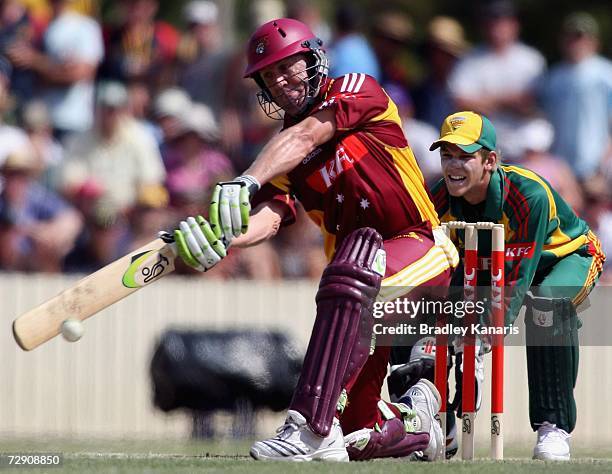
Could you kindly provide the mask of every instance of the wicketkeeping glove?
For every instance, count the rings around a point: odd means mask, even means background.
[[[185,263],[199,271],[206,271],[213,267],[223,258],[227,255],[227,250],[225,245],[215,234],[212,230],[210,224],[201,216],[189,217],[184,221],[180,221],[179,229],[174,230],[174,237],[178,253]]]
[[[235,236],[236,237],[247,232],[251,207],[250,200],[255,193],[259,190],[260,186],[259,182],[253,177],[249,175],[244,175],[236,178],[232,181],[217,183],[211,201],[209,213],[209,217],[211,228],[218,239],[222,239],[227,246]]]

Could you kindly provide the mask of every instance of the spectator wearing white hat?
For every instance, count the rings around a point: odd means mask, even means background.
[[[130,115],[127,108],[128,95],[124,86],[117,82],[106,82],[99,85],[97,93],[96,123],[93,130],[76,135],[66,143],[66,158],[61,168],[61,185],[65,193],[71,196],[78,196],[81,189],[94,183],[102,190],[101,196],[122,212],[127,212],[136,202],[138,196],[145,192],[164,203],[167,201],[167,193],[163,185],[165,171],[156,141],[146,128]]]
[[[162,150],[169,142],[175,138],[179,130],[181,115],[192,107],[191,97],[182,89],[177,87],[172,87],[163,90],[156,96],[153,102],[153,117],[156,124],[159,128],[159,132],[156,136],[160,147]]]

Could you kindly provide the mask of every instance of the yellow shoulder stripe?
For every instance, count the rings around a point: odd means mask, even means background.
[[[393,159],[395,167],[401,177],[405,190],[411,197],[423,221],[429,221],[433,227],[437,227],[440,223],[433,203],[428,195],[425,187],[423,175],[409,146],[402,148],[393,148],[385,145],[386,150]]]
[[[514,166],[510,166],[502,165],[502,169],[507,172],[513,172],[525,178],[530,179],[540,184],[545,191],[547,195],[549,206],[549,215],[551,220],[557,216],[556,204],[550,188],[538,175],[531,171],[526,169],[519,168]]]
[[[571,238],[561,230],[559,218],[557,214],[556,204],[554,197],[550,188],[538,175],[531,171],[513,166],[507,166],[503,165],[502,169],[507,172],[514,172],[521,176],[536,182],[545,190],[549,205],[549,222],[554,220],[556,224],[555,228],[548,238],[544,250],[551,251],[556,248],[571,241]]]
[[[402,126],[401,119],[399,115],[398,109],[395,103],[391,99],[385,91],[385,95],[387,96],[388,100],[388,105],[386,110],[377,116],[374,117],[369,120],[370,122],[374,122],[386,120],[396,123],[401,129]]]

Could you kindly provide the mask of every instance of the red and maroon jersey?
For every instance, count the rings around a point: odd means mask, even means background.
[[[414,156],[403,133],[397,107],[373,77],[359,73],[351,73],[326,82],[320,93],[320,101],[312,109],[311,114],[327,108],[335,112],[336,132],[333,138],[313,151],[291,172],[264,185],[254,198],[254,206],[273,199],[286,203],[291,214],[284,224],[292,222],[295,216],[294,200],[298,199],[310,217],[320,228],[324,236],[326,253],[329,259],[343,238],[355,229],[368,226],[376,229],[386,239],[407,232],[417,230],[430,233],[431,227],[439,224],[432,200]],[[286,117],[285,128],[294,124]]]

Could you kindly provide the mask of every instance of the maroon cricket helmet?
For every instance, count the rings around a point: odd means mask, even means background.
[[[261,80],[258,73],[262,69],[286,58],[301,53],[305,53],[308,59],[309,76],[308,80],[309,88],[308,99],[315,97],[328,71],[328,61],[322,46],[322,42],[311,30],[307,25],[297,20],[286,18],[280,18],[266,23],[259,27],[252,35],[247,46],[247,66],[244,74],[244,78],[253,78],[258,84],[262,90],[262,95],[260,99],[260,104],[266,113],[271,116],[264,106],[275,102]],[[311,101],[307,100],[305,105]]]
[[[302,53],[308,53],[322,45],[322,41],[316,37],[307,25],[297,20],[286,18],[282,18],[267,22],[256,30],[250,38],[247,48],[247,56],[248,64],[245,71],[244,77],[250,77],[261,69],[295,54]]]

